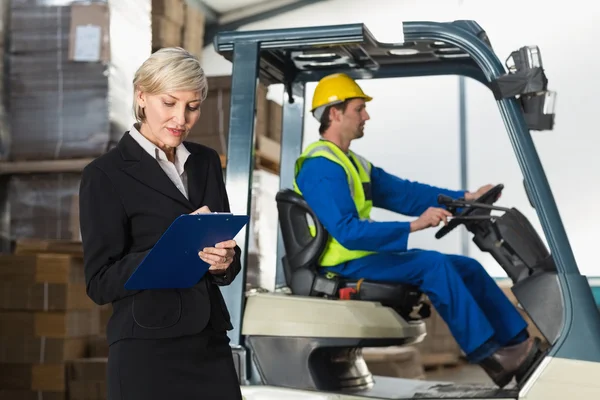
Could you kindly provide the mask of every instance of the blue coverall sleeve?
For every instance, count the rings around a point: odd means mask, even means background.
[[[382,208],[408,216],[419,216],[430,207],[441,207],[437,200],[438,195],[443,194],[455,198],[464,197],[465,191],[455,191],[432,186],[425,184],[400,178],[390,174],[381,168],[372,166],[371,174],[373,203],[374,207]]]
[[[305,199],[313,210],[319,220],[330,234],[347,249],[356,250],[384,252],[402,252],[407,250],[410,227],[410,222],[375,222],[365,221],[360,219],[350,192],[346,175],[342,167],[324,157],[316,157],[305,161],[296,179],[297,184]]]

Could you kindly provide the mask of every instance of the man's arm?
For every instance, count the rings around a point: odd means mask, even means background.
[[[319,220],[330,234],[347,249],[356,250],[386,252],[397,252],[406,251],[410,228],[410,222],[373,222],[361,220],[358,214],[348,186],[347,176],[342,167],[331,161],[322,157],[306,160],[297,178],[297,183],[305,199],[313,210]]]
[[[465,197],[465,191],[455,191],[428,185],[399,178],[386,172],[381,168],[373,166],[371,172],[373,203],[375,207],[381,208],[409,216],[419,216],[430,207],[434,207],[445,208],[438,204],[437,197],[442,194],[455,198]]]

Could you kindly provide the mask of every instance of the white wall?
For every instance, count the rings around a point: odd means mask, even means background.
[[[551,88],[558,91],[557,120],[552,132],[533,132],[534,140],[549,179],[581,272],[588,275],[600,275],[600,268],[593,252],[595,235],[591,229],[600,222],[600,217],[594,207],[594,199],[600,196],[600,159],[592,157],[600,142],[595,133],[595,110],[600,102],[593,94],[599,93],[600,85],[594,75],[600,68],[600,58],[595,51],[596,38],[600,37],[600,26],[592,24],[600,15],[591,4],[580,0],[566,2],[549,2],[542,0],[492,2],[479,0],[449,1],[405,1],[371,0],[368,7],[363,0],[330,0],[247,26],[242,30],[364,22],[379,41],[397,41],[399,24],[403,20],[451,21],[457,19],[474,19],[487,31],[493,46],[502,61],[513,51],[524,45],[535,44],[540,46]],[[458,77],[429,77],[360,82],[364,90],[375,98],[367,107],[373,119],[367,123],[366,137],[352,145],[353,149],[392,173],[411,179],[454,188],[459,186],[458,117]],[[522,176],[496,105],[490,92],[477,82],[469,81],[467,87],[469,183],[472,190],[485,183],[504,183],[506,188],[500,203],[520,208],[542,234],[537,217],[526,199],[522,184]],[[410,242],[411,247],[423,247],[449,252],[460,252],[459,229],[442,240],[433,239],[434,230],[416,234]],[[208,75],[231,74],[231,65],[208,46],[202,58]],[[503,270],[489,257],[482,254],[472,245],[469,254],[480,260],[493,276],[505,276]],[[317,123],[307,114],[305,133],[305,144],[317,138]],[[388,212],[378,211],[373,214],[376,219],[403,219]],[[274,87],[270,92],[271,98],[281,101],[281,87]],[[308,86],[306,103],[310,104],[314,83]],[[386,145],[377,144],[382,139]]]

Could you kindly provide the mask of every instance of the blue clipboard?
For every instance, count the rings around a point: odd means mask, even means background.
[[[249,221],[249,216],[217,213],[207,214],[181,215],[173,222],[125,283],[125,288],[131,290],[188,288],[197,284],[207,271],[210,265],[199,258],[198,254],[204,247],[214,247],[217,243],[233,239]]]

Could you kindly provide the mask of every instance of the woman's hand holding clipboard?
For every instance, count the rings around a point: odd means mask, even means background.
[[[210,265],[208,271],[213,274],[224,274],[233,261],[235,254],[234,248],[235,248],[237,244],[235,240],[230,240],[218,243],[213,247],[206,247],[198,253],[199,256],[202,260]],[[208,214],[212,213],[208,206],[204,206],[191,213],[192,215],[203,214]]]

